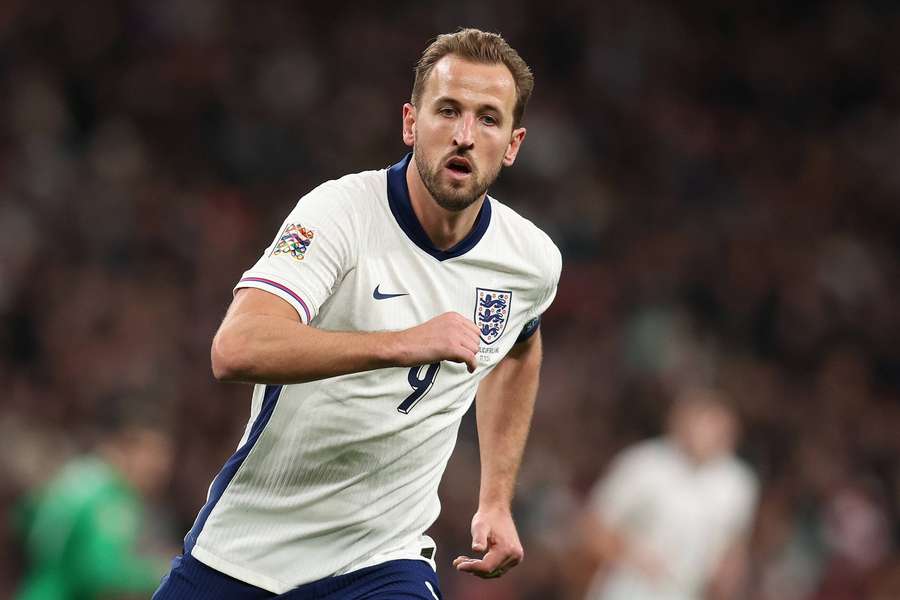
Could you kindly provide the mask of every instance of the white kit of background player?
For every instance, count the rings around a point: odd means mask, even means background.
[[[466,364],[447,361],[416,367],[385,368],[291,385],[254,385],[251,417],[238,449],[210,487],[209,498],[185,540],[185,551],[220,572],[280,594],[300,584],[393,559],[420,559],[433,563],[434,542],[423,533],[439,516],[438,484],[454,446],[461,419],[473,401],[479,384],[519,340],[532,334],[555,295],[562,262],[558,249],[541,230],[495,199],[486,197],[473,229],[460,243],[446,251],[434,247],[412,210],[406,176],[411,155],[389,169],[354,174],[321,185],[299,201],[270,247],[236,285],[268,291],[293,305],[304,324],[332,331],[389,331],[410,328],[451,310],[471,317],[482,333],[475,372],[469,374]]]

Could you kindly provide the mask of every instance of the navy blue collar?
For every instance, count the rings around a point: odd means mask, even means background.
[[[471,232],[457,244],[448,250],[441,250],[435,246],[422,227],[412,208],[406,176],[407,169],[413,154],[409,153],[399,162],[388,169],[387,174],[387,192],[390,208],[398,224],[414,244],[439,261],[460,256],[472,249],[481,239],[487,231],[491,218],[491,204],[489,198],[485,198],[478,216]]]

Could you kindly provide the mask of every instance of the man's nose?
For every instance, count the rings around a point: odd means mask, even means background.
[[[474,144],[474,135],[475,119],[473,115],[465,115],[457,121],[457,125],[454,134],[453,145],[465,148],[471,148]]]

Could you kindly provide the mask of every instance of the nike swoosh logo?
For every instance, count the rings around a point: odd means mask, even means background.
[[[380,284],[378,284],[373,292],[373,298],[377,300],[387,299],[397,297],[410,295],[407,293],[401,293],[393,294],[387,293],[387,294],[379,292]]]

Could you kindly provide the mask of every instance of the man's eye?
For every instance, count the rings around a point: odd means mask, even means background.
[[[449,107],[445,107],[441,109],[440,109],[439,113],[443,116],[447,117],[451,117],[455,115],[455,111],[453,108]]]
[[[482,115],[482,123],[483,121],[486,125],[490,125],[492,126],[497,124],[497,120],[492,116],[488,115],[484,115],[483,117]]]

